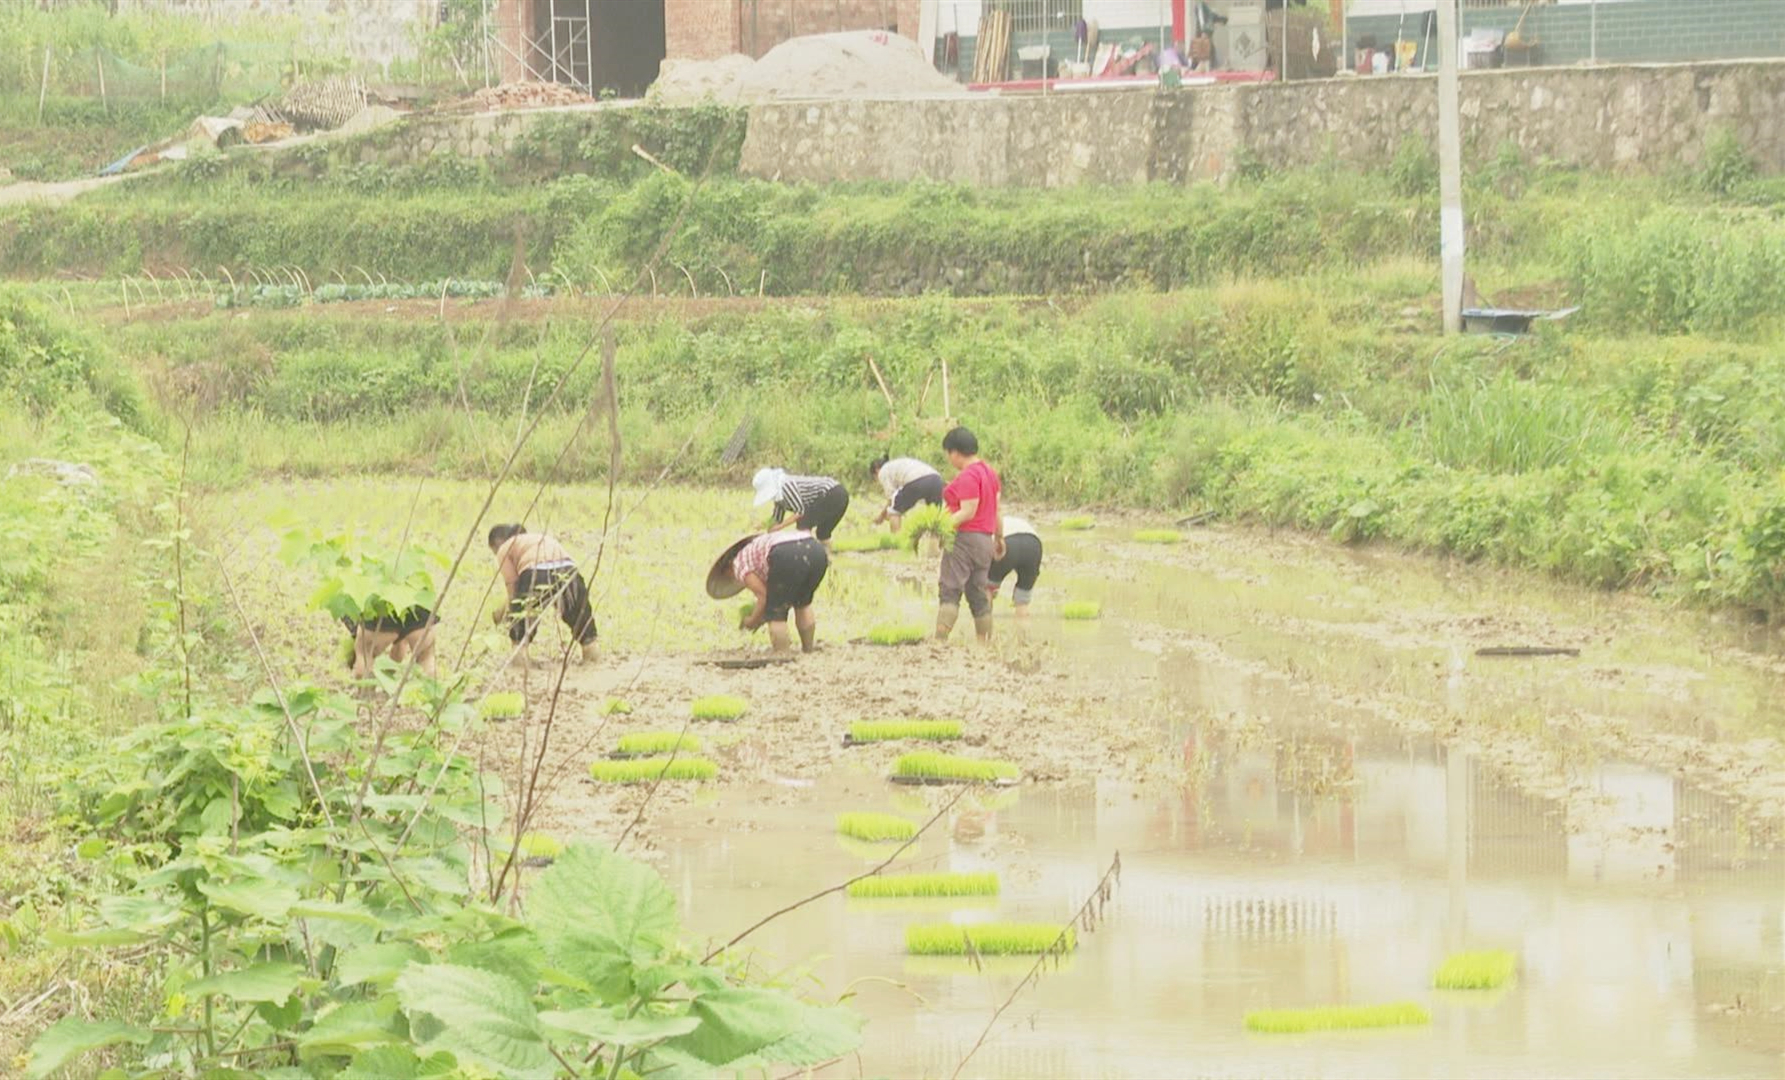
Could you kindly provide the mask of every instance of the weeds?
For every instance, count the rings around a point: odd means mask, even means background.
[[[1054,950],[1070,952],[1076,949],[1077,935],[1073,928],[1050,924],[995,923],[968,924],[914,924],[906,928],[906,952],[911,955],[1034,955]]]
[[[643,755],[677,753],[699,754],[703,750],[702,740],[695,736],[665,731],[632,732],[621,736],[616,746],[619,753]]]
[[[995,896],[1001,891],[998,875],[992,872],[938,872],[934,873],[885,874],[868,877],[850,883],[846,895],[857,899],[883,898]]]
[[[894,762],[893,773],[894,777],[979,782],[1014,780],[1020,777],[1020,770],[1015,764],[1005,761],[973,759],[933,752],[915,752],[902,755]]]
[[[1477,989],[1497,989],[1512,979],[1517,967],[1517,955],[1507,951],[1478,951],[1452,954],[1446,958],[1435,973],[1433,986],[1442,989],[1472,990]]]
[[[954,720],[925,720],[897,719],[876,721],[860,720],[852,722],[849,729],[850,741],[860,743],[914,739],[936,741],[956,740],[962,737],[962,723]]]
[[[1422,1025],[1430,1023],[1430,1014],[1424,1007],[1412,1002],[1360,1006],[1329,1006],[1301,1009],[1258,1010],[1246,1013],[1245,1025],[1248,1030],[1270,1034],[1280,1034]]]
[[[591,763],[589,772],[596,782],[620,784],[647,783],[660,779],[676,781],[704,781],[714,779],[718,774],[717,764],[709,759],[701,757],[665,757],[661,756],[624,760],[599,760]]]
[[[1096,620],[1101,617],[1101,604],[1093,601],[1072,601],[1062,605],[1062,617],[1069,621],[1085,621]]]
[[[907,819],[889,814],[869,812],[850,812],[837,815],[836,826],[839,834],[852,839],[872,842],[908,840],[916,835],[917,825]]]
[[[703,721],[719,721],[726,722],[738,720],[746,714],[749,706],[745,699],[729,695],[713,695],[695,699],[691,704],[691,715],[694,720]]]

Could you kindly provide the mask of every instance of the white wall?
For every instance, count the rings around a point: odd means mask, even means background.
[[[1170,0],[1082,0],[1083,18],[1096,21],[1100,27],[1127,29],[1170,26],[1171,10]],[[957,31],[963,38],[976,35],[982,12],[981,0],[930,0],[936,9],[935,26],[938,35]]]

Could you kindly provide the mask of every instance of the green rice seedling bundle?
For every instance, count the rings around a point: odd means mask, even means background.
[[[894,776],[909,779],[984,782],[1015,780],[1020,777],[1020,769],[1012,762],[969,758],[934,752],[912,752],[900,756],[894,764]]]
[[[934,741],[956,740],[962,737],[962,723],[955,720],[926,720],[897,719],[893,720],[860,720],[852,722],[849,729],[850,742],[864,743],[911,739]]]
[[[741,602],[738,608],[738,613],[740,620],[747,618],[755,611],[755,601],[752,599]]]
[[[563,854],[565,844],[549,834],[529,832],[522,835],[518,847],[518,853],[522,858],[535,859],[555,859]]]
[[[1428,1010],[1413,1001],[1360,1006],[1326,1006],[1302,1009],[1273,1009],[1248,1012],[1245,1017],[1245,1026],[1252,1031],[1271,1034],[1283,1034],[1405,1026],[1429,1024],[1431,1018]]]
[[[480,712],[483,717],[489,719],[508,719],[519,717],[524,712],[526,704],[524,694],[517,692],[498,692],[485,695],[480,701]]]
[[[942,550],[946,551],[952,548],[957,527],[951,514],[943,506],[925,505],[914,509],[904,516],[900,536],[904,547],[911,552],[917,552],[924,537],[932,535],[937,537]]]
[[[1070,952],[1076,948],[1076,931],[1071,927],[1052,924],[987,923],[971,924],[940,923],[911,925],[906,928],[906,953],[913,955],[967,955],[969,939],[973,951],[983,955],[1042,954],[1058,947],[1060,951]]]
[[[995,872],[937,872],[877,875],[852,882],[847,886],[847,895],[853,898],[864,899],[925,897],[947,898],[951,897],[996,896],[1000,890],[999,878]]]
[[[630,703],[623,699],[617,698],[608,698],[604,703],[602,710],[603,715],[631,715],[633,708]]]
[[[732,721],[740,718],[748,711],[748,703],[745,699],[730,695],[713,695],[695,699],[691,705],[692,716],[695,720],[712,721]]]
[[[617,751],[624,754],[649,755],[675,753],[698,754],[702,749],[702,742],[698,737],[675,732],[661,731],[646,731],[622,735],[617,744]]]
[[[917,832],[917,825],[907,819],[894,815],[872,812],[850,812],[837,815],[836,821],[837,831],[844,836],[865,841],[902,841],[911,839]]]
[[[1094,517],[1090,515],[1078,515],[1063,519],[1059,524],[1060,529],[1068,531],[1085,531],[1093,529],[1096,524]]]
[[[627,760],[603,760],[592,762],[589,774],[598,782],[623,784],[652,782],[658,779],[703,781],[713,779],[717,774],[717,766],[712,760],[701,757],[664,757],[660,756]]]
[[[1134,532],[1134,541],[1141,543],[1167,545],[1179,543],[1182,539],[1182,534],[1176,530],[1168,529],[1144,529]]]
[[[1475,990],[1480,989],[1496,989],[1506,984],[1514,975],[1518,960],[1512,952],[1500,950],[1455,953],[1447,957],[1434,975],[1434,986],[1441,989]]]
[[[1062,610],[1062,614],[1065,619],[1071,621],[1087,621],[1099,619],[1101,615],[1101,604],[1094,601],[1073,601],[1065,604]]]
[[[900,646],[922,643],[929,635],[929,630],[925,626],[914,624],[881,624],[870,629],[866,639],[871,645],[890,646]]]

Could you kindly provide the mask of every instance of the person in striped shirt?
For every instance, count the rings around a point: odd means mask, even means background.
[[[751,630],[767,624],[774,651],[783,652],[792,648],[786,620],[792,614],[804,653],[816,650],[814,596],[827,574],[829,557],[825,547],[810,531],[795,529],[765,533],[743,540],[722,556],[708,579],[707,592],[719,600],[747,588],[755,598],[754,608],[740,619],[740,629]]]
[[[920,504],[942,505],[944,484],[938,471],[921,460],[907,457],[890,459],[884,457],[874,460],[869,467],[870,476],[880,484],[888,500],[887,505],[875,519],[875,524],[887,521],[891,532],[897,533],[901,529],[902,516]]]
[[[774,524],[769,531],[775,532],[794,527],[811,532],[816,539],[827,546],[835,529],[842,521],[849,503],[849,494],[842,484],[833,478],[790,474],[779,468],[763,468],[753,478],[756,506],[774,504]]]

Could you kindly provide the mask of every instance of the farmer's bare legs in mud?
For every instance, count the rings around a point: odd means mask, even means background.
[[[791,638],[786,620],[767,622],[772,649],[778,653],[791,651]]]
[[[811,605],[797,609],[794,613],[795,622],[801,642],[802,651],[810,653],[815,651],[815,613]]]

